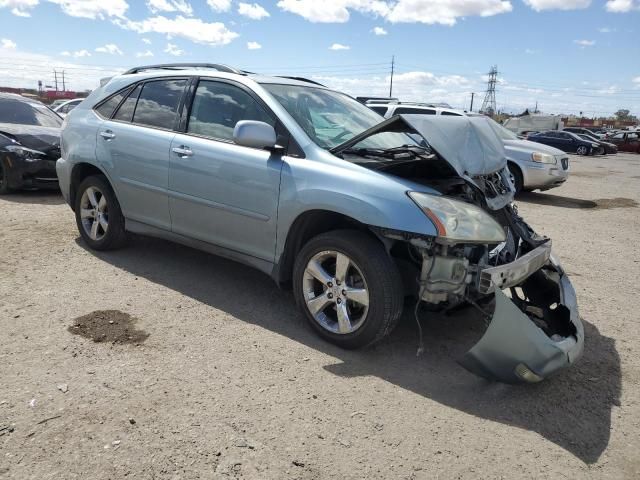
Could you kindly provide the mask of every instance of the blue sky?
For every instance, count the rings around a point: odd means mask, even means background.
[[[609,114],[623,107],[640,116],[640,0],[257,0],[0,0],[0,86],[35,86],[39,78],[49,85],[53,82],[53,69],[64,70],[68,89],[94,89],[98,79],[139,64],[194,61],[219,62],[258,72],[307,76],[354,95],[380,95],[388,93],[390,57],[396,55],[395,97],[416,101],[445,101],[457,107],[468,107],[471,92],[475,92],[478,107],[486,87],[484,74],[496,63],[500,72],[497,96],[498,108],[515,112],[537,104],[548,113],[583,113],[588,116]]]

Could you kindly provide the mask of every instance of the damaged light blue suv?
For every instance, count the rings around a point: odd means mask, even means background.
[[[460,361],[468,370],[487,378],[508,382],[535,382],[576,361],[582,353],[584,337],[573,286],[551,251],[551,240],[536,234],[517,213],[503,144],[483,117],[450,117],[436,121],[427,116],[398,115],[386,120],[352,98],[305,79],[261,76],[214,64],[173,64],[135,68],[106,82],[65,118],[57,171],[63,195],[75,213],[79,233],[90,248],[101,250],[123,246],[127,231],[161,237],[240,261],[271,275],[279,284],[291,285],[296,299],[310,325],[325,339],[344,348],[359,348],[383,339],[397,323],[407,297],[443,310],[469,305],[481,310],[488,327],[480,340]]]

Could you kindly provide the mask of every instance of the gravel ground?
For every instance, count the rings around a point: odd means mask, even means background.
[[[72,213],[57,194],[30,192],[0,197],[0,479],[123,479],[271,478],[275,479],[368,478],[640,478],[640,455],[638,287],[640,280],[640,209],[640,156],[620,155],[611,158],[572,158],[572,175],[567,184],[550,192],[525,194],[517,201],[522,214],[539,231],[554,238],[554,248],[575,285],[587,334],[584,358],[577,365],[538,385],[512,386],[487,382],[468,373],[455,362],[479,335],[477,318],[466,315],[425,318],[425,355],[416,358],[416,327],[408,314],[387,341],[367,351],[346,352],[320,341],[304,323],[290,292],[280,291],[267,276],[232,262],[159,240],[136,237],[126,249],[107,253],[89,252],[79,239]]]

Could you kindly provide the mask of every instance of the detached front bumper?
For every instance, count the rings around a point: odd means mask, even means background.
[[[576,362],[582,355],[584,343],[584,330],[579,315],[575,291],[568,277],[554,257],[550,256],[543,268],[533,272],[516,288],[520,288],[524,298],[510,298],[499,288],[495,288],[495,310],[485,334],[460,362],[469,371],[483,377],[508,383],[539,382],[555,372]],[[539,253],[531,256],[532,265],[541,258]],[[513,269],[522,274],[522,262]]]

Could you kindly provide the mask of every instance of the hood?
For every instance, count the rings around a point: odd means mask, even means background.
[[[60,141],[60,128],[52,127],[33,126],[7,123],[0,123],[0,134],[4,135],[15,140],[25,147],[45,152],[46,153],[52,149],[59,149]]]
[[[553,147],[539,143],[526,140],[504,140],[504,144],[507,154],[511,149],[533,153],[534,152],[538,152],[545,153],[556,156],[561,155],[567,155],[563,151]]]
[[[396,115],[374,126],[331,150],[333,154],[338,154],[369,137],[378,133],[394,131],[419,134],[443,160],[447,162],[460,176],[472,177],[486,175],[503,170],[507,165],[507,157],[503,143],[490,126],[487,117],[445,116],[411,115]]]

